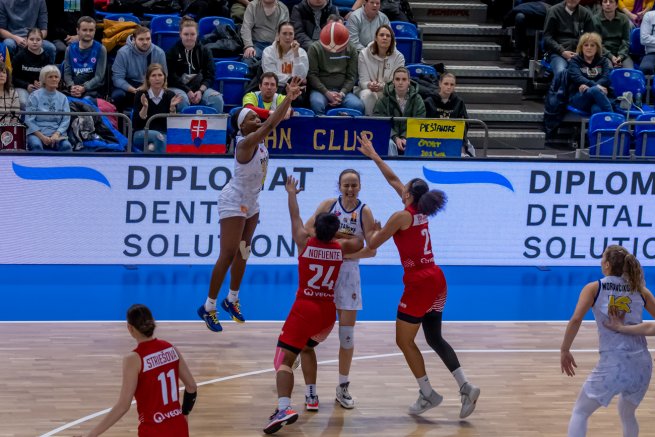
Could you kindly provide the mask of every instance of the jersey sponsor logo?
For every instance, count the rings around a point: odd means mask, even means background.
[[[183,414],[181,408],[178,408],[165,413],[158,412],[154,413],[153,417],[153,421],[158,424],[163,422],[163,421]]]
[[[309,288],[305,288],[303,291],[303,294],[308,297],[317,298],[332,298],[334,297],[333,293],[324,292],[319,290],[313,290]]]
[[[146,356],[143,359],[143,373],[151,370],[179,360],[179,358],[173,346],[168,348]]]
[[[414,215],[413,216],[413,222],[412,226],[417,226],[428,223],[428,218],[426,215],[422,214],[416,214]]]
[[[304,252],[302,256],[305,258],[320,260],[331,260],[342,261],[342,253],[341,249],[328,249],[312,247],[308,247]]]
[[[434,258],[432,257],[430,258],[421,258],[420,262],[422,263],[420,264],[434,264]]]
[[[405,304],[405,303],[401,301],[399,304],[400,307],[404,309],[407,308],[407,304]]]
[[[632,302],[629,296],[621,296],[617,297],[613,295],[609,295],[609,301],[608,308],[615,308],[618,312],[623,313],[630,313],[631,311],[630,305]]]

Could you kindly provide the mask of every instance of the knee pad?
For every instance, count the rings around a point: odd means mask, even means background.
[[[339,325],[339,334],[340,346],[344,349],[354,349],[354,326],[343,326]]]
[[[276,372],[283,372],[294,373],[290,366],[283,364],[284,356],[285,358],[285,353],[283,349],[277,346],[274,361],[274,368]]]
[[[242,257],[246,262],[249,257],[251,252],[250,246],[245,244],[247,243],[246,242],[242,240],[239,245],[239,250]]]

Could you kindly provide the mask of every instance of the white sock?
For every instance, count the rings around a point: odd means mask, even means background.
[[[462,368],[461,366],[454,371],[452,373],[458,385],[459,389],[461,389],[463,385],[467,383],[468,381],[466,377]]]
[[[281,411],[291,406],[291,401],[290,397],[279,397],[278,400],[278,410]]]
[[[419,385],[421,393],[427,398],[429,397],[433,390],[428,378],[427,375],[424,376],[416,379]]]
[[[233,303],[237,301],[238,299],[239,290],[233,290],[231,288],[227,297],[228,301],[231,303]]]
[[[307,384],[306,387],[306,396],[316,396],[316,384]]]
[[[216,299],[212,299],[208,297],[204,305],[206,311],[215,311],[216,309],[216,304],[217,300]]]
[[[350,376],[346,375],[339,374],[339,385],[341,385],[345,383],[349,382],[349,377]]]

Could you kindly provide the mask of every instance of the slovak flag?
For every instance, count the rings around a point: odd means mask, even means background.
[[[227,118],[206,117],[189,115],[189,117],[169,117],[167,120],[167,145],[166,149],[167,153],[216,154],[222,154],[226,153],[226,140]]]

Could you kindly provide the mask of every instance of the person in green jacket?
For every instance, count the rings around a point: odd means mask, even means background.
[[[374,116],[397,117],[407,117],[424,118],[426,114],[424,102],[418,92],[418,84],[410,80],[410,75],[408,70],[404,67],[399,67],[394,71],[393,80],[385,85],[382,98],[376,104],[374,111]],[[406,144],[407,120],[393,122],[388,154],[390,156],[396,156],[404,154]]]
[[[599,14],[594,16],[597,28],[602,37],[602,42],[604,50],[603,56],[607,57],[612,64],[613,68],[634,68],[634,64],[629,55],[629,50],[631,26],[628,17],[624,14],[617,12],[617,0],[602,0],[602,9]]]

